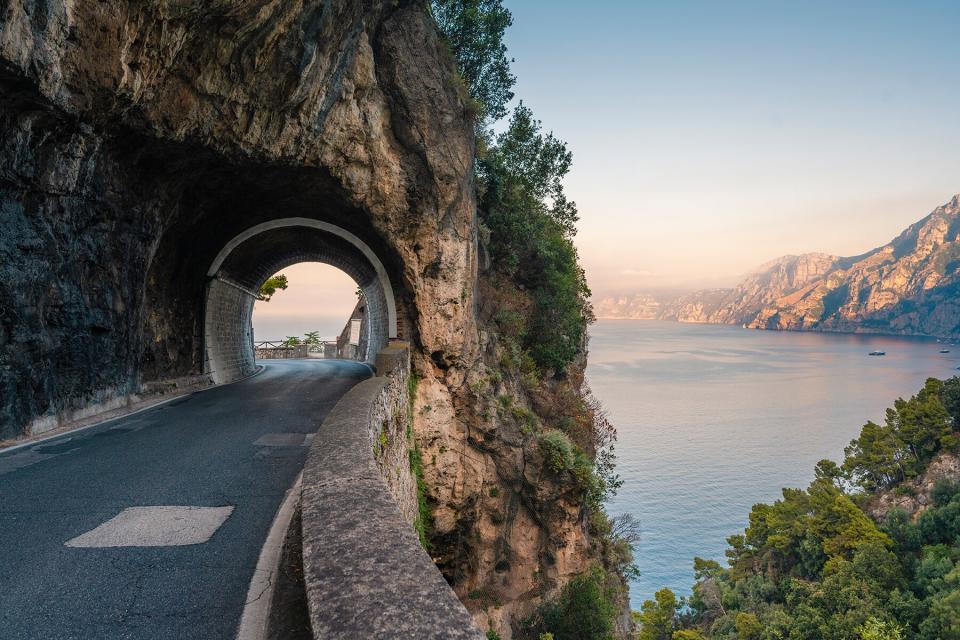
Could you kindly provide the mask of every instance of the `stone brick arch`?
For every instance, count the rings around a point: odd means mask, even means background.
[[[389,339],[397,337],[396,301],[386,269],[369,246],[348,231],[326,222],[305,218],[286,218],[257,225],[239,234],[227,243],[211,264],[207,272],[209,278],[205,298],[204,323],[204,371],[217,383],[227,382],[249,374],[255,367],[253,347],[252,314],[257,292],[261,284],[274,273],[290,265],[302,262],[320,262],[340,269],[353,279],[365,295],[367,320],[367,340],[361,346],[361,359],[370,363]]]

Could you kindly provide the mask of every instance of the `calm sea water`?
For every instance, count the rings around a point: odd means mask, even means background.
[[[693,583],[692,558],[697,556],[724,561],[725,537],[743,530],[752,504],[778,499],[781,486],[805,487],[813,477],[813,465],[822,458],[841,459],[844,447],[869,418],[879,422],[895,398],[915,393],[927,377],[947,377],[960,373],[960,347],[952,347],[949,354],[939,354],[942,344],[921,339],[744,330],[738,327],[621,320],[600,320],[591,329],[588,380],[618,429],[618,470],[626,484],[608,506],[611,514],[630,512],[638,518],[643,531],[637,558],[642,577],[631,585],[631,598],[634,609],[663,585],[687,596]],[[886,350],[886,357],[868,357],[871,350]]]

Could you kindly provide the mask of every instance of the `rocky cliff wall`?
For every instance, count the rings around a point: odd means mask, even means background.
[[[878,494],[865,505],[865,511],[878,522],[883,521],[893,509],[901,510],[914,521],[928,508],[933,504],[933,491],[939,482],[960,482],[960,455],[948,452],[941,452],[932,460],[920,476],[901,483],[896,489]]]
[[[845,258],[819,253],[783,257],[761,266],[733,289],[704,290],[663,299],[641,294],[597,301],[597,313],[602,317],[655,317],[659,319],[726,324],[743,324],[751,328],[781,330],[804,330],[921,335],[960,339],[960,197],[955,195],[951,200],[905,230],[889,243],[859,256]]]
[[[420,380],[414,400],[414,430],[422,455],[435,555],[446,577],[483,626],[493,625],[508,640],[513,624],[590,563],[592,550],[580,494],[571,478],[549,472],[523,426],[531,406],[518,380],[502,379],[496,371],[501,349],[478,317],[477,229],[473,182],[474,131],[452,62],[421,2],[376,0],[213,0],[196,4],[154,0],[10,0],[0,12],[0,439],[62,424],[98,403],[115,404],[161,381],[208,375],[204,341],[207,269],[229,241],[251,227],[280,218],[311,217],[350,232],[369,246],[389,272],[401,336],[410,342],[413,371]],[[293,242],[277,245],[278,260],[293,259],[301,249]],[[501,397],[517,397],[513,407],[496,409]],[[541,398],[539,410],[546,411],[558,395]]]
[[[121,394],[148,380],[175,376],[202,368],[202,302],[206,268],[229,239],[257,222],[300,214],[336,223],[362,237],[391,269],[407,333],[444,363],[474,358],[476,337],[470,301],[474,271],[473,134],[430,19],[418,5],[374,2],[280,3],[254,0],[178,5],[162,2],[12,2],[5,5],[0,31],[2,82],[3,263],[9,277],[3,281],[4,435],[11,435],[38,417],[88,403],[97,394]]]

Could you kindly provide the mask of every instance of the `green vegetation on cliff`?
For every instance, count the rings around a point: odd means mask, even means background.
[[[590,292],[573,243],[577,213],[576,205],[564,195],[562,180],[570,168],[572,156],[563,142],[541,131],[541,125],[521,102],[514,111],[506,128],[478,161],[481,220],[489,231],[488,249],[495,272],[501,281],[530,293],[533,305],[522,317],[519,335],[523,347],[541,371],[561,374],[584,350],[587,323],[593,318],[589,303]]]
[[[566,368],[584,351],[587,324],[592,320],[588,286],[573,242],[578,208],[564,193],[563,180],[571,168],[572,155],[563,141],[544,131],[532,111],[521,102],[514,108],[505,131],[495,136],[489,125],[507,114],[515,79],[511,74],[502,35],[513,19],[500,0],[434,0],[431,7],[471,96],[481,104],[478,127],[477,187],[481,221],[488,236],[485,243],[496,284],[526,293],[533,306],[520,305],[513,309],[520,322],[516,332],[524,351],[542,372],[562,376]],[[506,294],[499,305],[505,312],[510,306]]]
[[[869,516],[870,506],[886,495],[911,496],[918,490],[909,480],[922,477],[936,457],[956,455],[960,423],[960,377],[945,381],[930,379],[914,397],[897,400],[881,426],[869,421],[847,449],[842,465],[826,460],[817,464],[814,480],[806,490],[784,489],[781,501],[753,506],[745,533],[728,537],[728,568],[712,560],[694,559],[696,584],[689,600],[679,603],[668,589],[662,590],[636,614],[643,640],[737,639],[742,640],[960,640],[960,483],[941,478],[926,498],[931,504],[914,519],[898,508]]]
[[[477,153],[475,168],[481,239],[480,314],[491,341],[489,366],[498,389],[494,408],[489,408],[482,388],[474,390],[481,420],[495,413],[500,422],[513,425],[522,436],[524,449],[539,457],[542,482],[571,508],[575,520],[589,523],[592,569],[564,581],[542,578],[542,604],[519,629],[514,624],[514,637],[566,640],[603,640],[624,635],[617,614],[626,606],[624,574],[633,571],[632,547],[635,523],[611,522],[603,511],[603,503],[621,484],[614,472],[613,442],[616,434],[583,382],[588,324],[593,318],[585,276],[574,243],[578,213],[562,184],[571,167],[572,155],[564,142],[545,130],[523,101],[509,110],[514,80],[502,35],[513,19],[500,0],[432,0],[432,12],[456,62],[468,109],[477,114]],[[493,133],[492,123],[510,114],[500,134]],[[522,499],[526,505],[540,498],[536,486]],[[537,576],[549,573],[546,565],[537,569]],[[559,511],[556,497],[547,508]]]

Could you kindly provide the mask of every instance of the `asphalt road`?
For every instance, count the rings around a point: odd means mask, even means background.
[[[237,383],[197,393],[135,415],[0,455],[0,636],[3,640],[38,639],[232,639],[235,635],[259,553],[285,493],[302,468],[307,453],[303,435],[315,432],[326,414],[348,389],[371,374],[367,366],[350,361],[268,361],[263,373]],[[174,544],[182,546],[115,546],[125,544]],[[182,509],[129,509],[162,506]],[[208,514],[193,523],[193,514]]]

